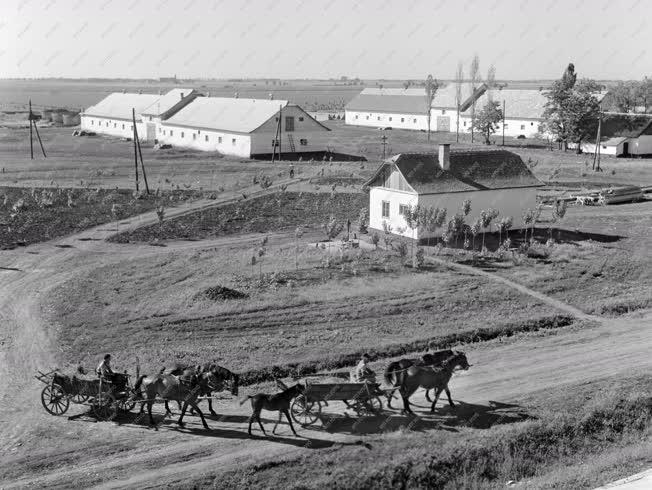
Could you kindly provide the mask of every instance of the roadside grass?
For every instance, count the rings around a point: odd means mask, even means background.
[[[271,195],[250,199],[243,199],[236,203],[204,210],[149,226],[116,235],[109,240],[120,243],[135,242],[150,242],[154,240],[193,239],[203,239],[230,234],[280,231],[292,227],[299,227],[316,230],[332,216],[342,223],[346,223],[347,219],[352,222],[352,233],[356,231],[355,225],[362,209],[368,207],[368,199],[366,194],[358,193],[328,193],[291,192],[282,190]]]
[[[56,288],[47,300],[51,321],[56,325],[65,365],[94,363],[101,352],[113,352],[116,364],[131,368],[137,355],[145,369],[157,369],[172,362],[195,363],[215,360],[239,372],[248,371],[252,382],[281,366],[283,372],[309,372],[319,368],[346,365],[364,349],[381,356],[395,355],[399,350],[422,350],[428,340],[439,339],[443,342],[471,341],[475,337],[504,335],[522,329],[544,328],[549,324],[568,324],[546,305],[487,280],[434,267],[419,272],[402,266],[399,257],[379,251],[363,252],[345,259],[326,259],[326,252],[309,247],[300,249],[298,274],[295,268],[295,244],[292,237],[271,237],[262,263],[251,266],[251,255],[258,249],[260,238],[238,241],[230,245],[194,251],[172,251],[161,255],[138,257],[94,270]],[[197,294],[217,286],[247,293],[248,298],[214,301]],[[392,288],[378,288],[379,280]]]
[[[527,421],[497,423],[486,429],[459,426],[454,430],[445,430],[421,432],[404,429],[366,438],[361,445],[344,445],[296,456],[274,458],[224,474],[199,476],[188,485],[239,488],[269,487],[366,489],[403,488],[503,488],[509,481],[522,488],[590,488],[638,469],[652,454],[652,404],[650,379],[643,377],[626,380],[631,389],[613,388],[614,379],[603,379],[587,384],[570,386],[560,394],[541,393],[529,399],[537,404],[525,407],[530,417]],[[635,458],[624,465],[627,455]],[[580,465],[580,471],[572,471]]]
[[[129,190],[89,188],[40,188],[0,187],[0,248],[12,248],[17,245],[27,245],[53,239],[119,219],[123,219],[153,210],[159,205],[170,207],[182,202],[203,197],[201,192],[184,190],[163,192],[158,196],[133,193]]]

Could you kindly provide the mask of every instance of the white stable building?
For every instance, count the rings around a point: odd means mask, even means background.
[[[386,127],[424,131],[428,130],[428,108],[425,87],[404,89],[400,88],[366,88],[345,106],[345,123],[351,125],[384,128]],[[431,117],[430,127],[431,131],[455,132],[457,121],[457,108],[456,85],[451,83],[445,86],[439,87],[435,95],[430,109]],[[466,83],[461,86],[461,99],[460,108],[463,112],[483,93],[486,88],[484,84],[480,84],[472,96],[470,87]]]
[[[271,155],[274,148],[284,156],[324,152],[328,150],[328,138],[324,137],[330,130],[312,117],[300,107],[281,100],[211,97],[198,97],[182,109],[158,124],[156,138],[161,143],[170,144],[174,146],[206,151],[216,151],[222,154],[247,158]],[[281,117],[281,131],[280,138],[276,138],[279,119]]]
[[[96,104],[88,108],[81,113],[81,129],[111,136],[127,138],[133,138],[133,121],[132,110],[135,110],[135,116],[138,135],[141,141],[153,141],[155,137],[156,124],[178,111],[199,95],[194,89],[173,89],[164,95],[156,94],[126,93],[112,93]]]
[[[615,156],[627,156],[648,157],[652,156],[652,115],[623,113],[605,113],[602,118],[601,131],[600,153]],[[586,153],[595,153],[595,140],[582,143],[582,151]],[[574,148],[576,145],[568,145]]]
[[[533,174],[517,154],[502,150],[451,150],[448,144],[439,146],[439,152],[434,154],[414,153],[399,154],[385,161],[366,184],[369,188],[369,212],[370,228],[383,232],[383,222],[392,227],[392,232],[412,239],[419,240],[442,234],[442,229],[433,234],[424,229],[410,230],[404,218],[404,212],[410,206],[436,207],[447,210],[447,220],[459,213],[465,200],[471,200],[471,213],[466,219],[467,225],[476,220],[482,210],[493,208],[499,211],[501,217],[511,216],[515,228],[523,226],[522,218],[523,210],[537,208],[537,191],[543,185]]]

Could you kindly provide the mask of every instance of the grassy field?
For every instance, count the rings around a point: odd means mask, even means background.
[[[482,417],[468,420],[446,430],[421,432],[406,429],[369,438],[359,445],[350,445],[311,453],[307,456],[270,459],[262,464],[250,465],[216,479],[209,475],[199,476],[189,484],[203,486],[239,488],[268,487],[361,489],[386,488],[504,488],[509,482],[523,488],[592,488],[607,481],[641,469],[652,455],[649,444],[652,401],[648,395],[652,387],[649,378],[618,379],[619,389],[613,387],[614,379],[602,379],[588,384],[568,386],[555,393],[538,393],[519,405],[497,407],[497,420],[489,428],[479,429]],[[464,420],[463,406],[456,411],[456,418]]]
[[[105,223],[134,216],[152,210],[161,205],[171,207],[188,200],[200,198],[203,194],[198,191],[165,191],[158,196],[132,193],[128,190],[113,189],[45,188],[0,187],[0,249],[36,243],[64,236]]]

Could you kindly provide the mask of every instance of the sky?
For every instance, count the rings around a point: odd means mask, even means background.
[[[652,73],[652,29],[647,28],[652,14],[652,0],[641,0],[331,0],[0,0],[0,78],[79,77],[151,78],[176,75],[180,78],[327,78],[345,76],[372,79],[422,79],[429,73],[440,79],[453,79],[458,61],[463,63],[466,73],[472,56],[479,55],[482,74],[494,63],[498,79],[557,79],[570,61],[574,63],[579,76],[600,79],[639,79]]]

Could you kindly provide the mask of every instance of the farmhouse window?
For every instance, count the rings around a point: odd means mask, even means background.
[[[205,141],[208,142],[209,140],[209,139],[208,135],[205,135]]]
[[[275,121],[278,122],[279,120],[279,118],[277,117],[275,117]]]
[[[404,216],[406,216],[409,206],[404,204],[400,204],[399,207],[399,215]]]
[[[152,116],[149,116],[149,121],[152,121]]]
[[[272,142],[272,146],[274,147],[278,147],[279,145],[279,141],[277,139],[273,139]]]
[[[303,146],[307,146],[308,142],[307,139],[300,139],[300,145]]]
[[[122,129],[124,130],[125,129],[125,125],[123,123],[122,125]]]
[[[285,119],[285,130],[286,132],[290,132],[294,131],[294,117],[292,116],[286,116]]]
[[[182,130],[181,134],[181,138],[184,138],[185,134]]]
[[[369,120],[369,116],[366,116],[366,120]]]
[[[413,119],[413,121],[416,125],[417,122],[417,119],[415,119],[417,118]]]
[[[464,121],[463,126],[466,127],[467,123],[468,122]]]
[[[384,218],[389,218],[390,212],[390,203],[387,201],[382,201],[382,215],[380,215]]]
[[[535,125],[533,124],[535,123],[531,122],[531,126]]]
[[[222,136],[218,137],[218,144],[221,144],[222,142],[222,137],[220,137]]]
[[[192,134],[193,140],[196,140],[196,134],[194,133]]]
[[[133,131],[133,125],[130,125],[130,130]]]
[[[442,115],[445,115],[446,114],[446,110],[442,109],[441,112]]]
[[[358,115],[355,115],[355,119],[357,120],[358,119]]]
[[[91,120],[91,125],[94,125],[94,120]]]
[[[404,118],[401,118],[401,122],[404,122]]]
[[[113,126],[115,128],[117,128],[117,123],[114,123]]]
[[[301,122],[303,122],[304,121],[304,117],[300,117],[297,119]]]
[[[392,121],[392,117],[389,117],[389,121]]]
[[[236,144],[236,140],[234,137],[232,140],[232,145],[235,146]]]
[[[170,136],[173,136],[173,130],[170,130]]]
[[[166,135],[166,130],[163,130],[163,135]]]
[[[381,119],[381,117],[379,116],[377,116],[377,120],[380,121]]]
[[[525,130],[525,125],[521,125],[521,130]]]
[[[508,124],[506,123],[502,126],[506,129],[508,128]]]

